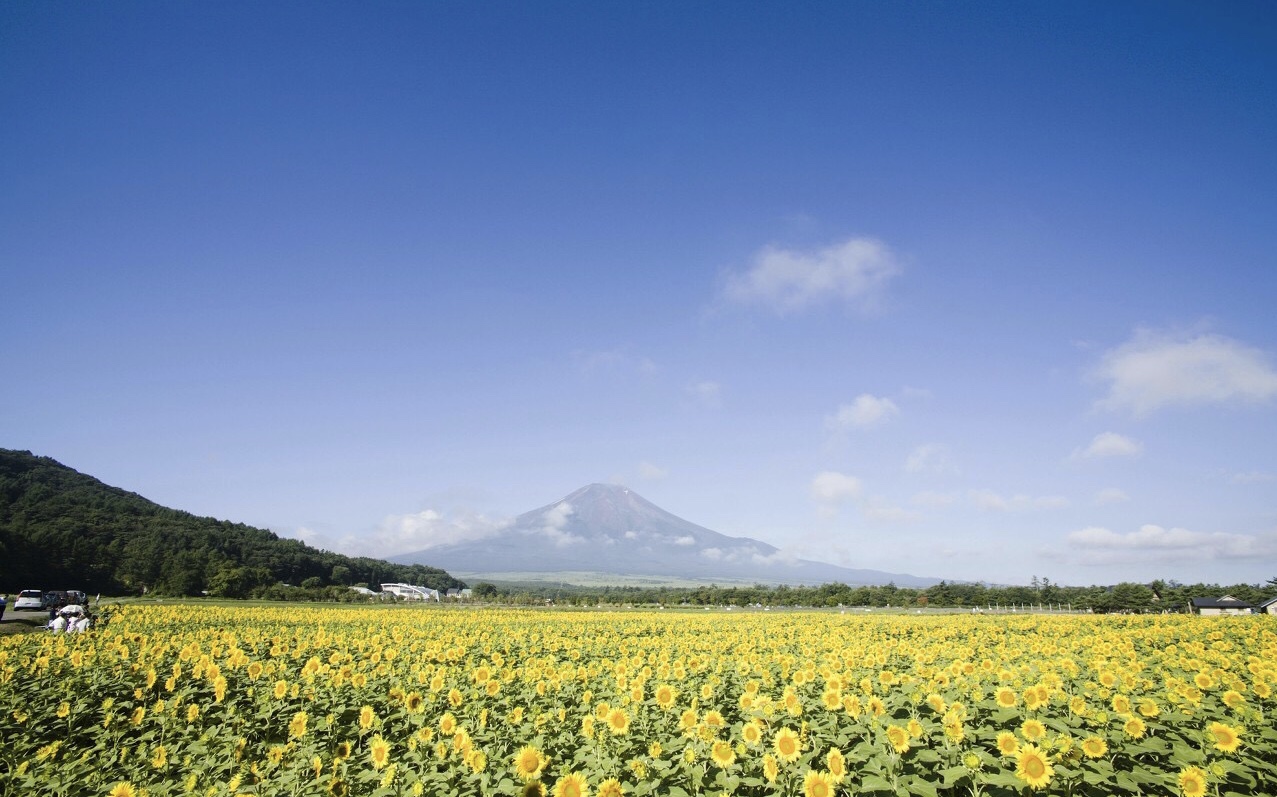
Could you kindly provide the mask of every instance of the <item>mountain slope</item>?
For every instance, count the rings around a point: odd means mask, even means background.
[[[299,541],[281,538],[269,531],[166,508],[133,493],[110,486],[50,459],[26,452],[0,449],[0,590],[75,588],[93,593],[122,594],[146,591],[189,596],[207,590],[233,597],[281,582],[300,584],[308,579],[319,579],[321,584],[407,581],[437,588],[463,586],[443,570],[417,565],[410,567],[367,558],[353,558],[309,547]]]
[[[815,584],[839,581],[848,584],[882,584],[893,582],[900,586],[928,586],[937,580],[871,570],[863,570],[786,557],[774,546],[749,538],[727,536],[692,523],[663,510],[625,487],[593,483],[576,491],[561,500],[518,516],[511,525],[488,538],[436,547],[394,557],[391,561],[410,562],[428,561],[455,572],[483,574],[510,573],[598,572],[625,575],[650,575],[688,579],[750,580],[762,583]]]

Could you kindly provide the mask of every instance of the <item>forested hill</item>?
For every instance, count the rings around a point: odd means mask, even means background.
[[[81,589],[88,592],[117,595],[147,592],[171,595],[211,594],[235,598],[267,594],[280,583],[316,588],[364,583],[407,582],[439,589],[465,586],[445,571],[422,565],[405,565],[367,558],[353,558],[309,547],[300,541],[282,538],[269,531],[162,507],[136,494],[110,486],[50,459],[22,451],[0,449],[0,592],[24,589]]]

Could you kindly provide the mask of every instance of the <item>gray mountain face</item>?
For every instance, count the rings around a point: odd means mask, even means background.
[[[535,573],[580,572],[702,580],[744,580],[775,584],[814,584],[840,582],[851,585],[895,583],[899,586],[929,586],[937,580],[871,570],[861,570],[787,557],[772,545],[748,538],[730,537],[689,522],[663,510],[625,487],[594,483],[575,491],[561,500],[518,516],[513,523],[494,535],[479,540],[438,546],[390,558],[402,563],[421,563],[461,573]]]

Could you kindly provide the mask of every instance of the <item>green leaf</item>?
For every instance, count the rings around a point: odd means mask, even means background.
[[[860,783],[858,788],[862,791],[894,791],[893,786],[885,779],[880,776],[874,775],[868,775]]]

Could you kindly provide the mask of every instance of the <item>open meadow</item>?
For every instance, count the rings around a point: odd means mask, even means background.
[[[21,634],[0,638],[0,794],[85,795],[594,795],[963,795],[1248,795],[1277,793],[1277,731],[1273,727],[1277,640],[1271,618],[1204,618],[1189,616],[920,616],[808,613],[511,610],[507,609],[127,606],[101,628],[83,635]]]

